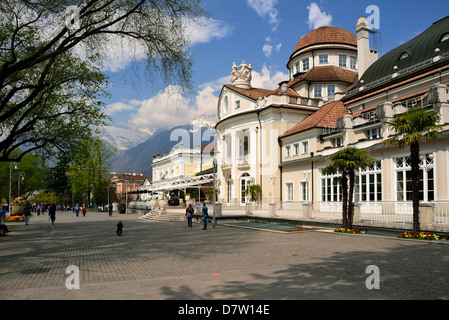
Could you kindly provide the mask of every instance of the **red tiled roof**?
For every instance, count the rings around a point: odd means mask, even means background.
[[[288,84],[289,87],[294,85],[303,81],[320,82],[334,81],[343,82],[350,84],[354,83],[358,77],[357,73],[334,66],[324,66],[320,67],[315,67],[311,69],[302,75],[300,77],[290,81]]]
[[[357,39],[355,35],[344,29],[333,26],[324,26],[313,30],[300,39],[295,48],[293,54],[300,50],[315,44],[336,43],[347,44],[357,46]]]
[[[328,103],[323,106],[317,111],[285,133],[285,134],[280,137],[285,137],[294,134],[313,128],[336,127],[336,123],[338,119],[350,113],[341,101],[334,101]]]
[[[273,93],[273,90],[261,89],[258,88],[246,89],[239,88],[233,85],[224,85],[224,87],[225,87],[243,95],[254,100],[257,100]]]

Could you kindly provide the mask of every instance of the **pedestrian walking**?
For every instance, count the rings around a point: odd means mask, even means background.
[[[6,211],[7,213],[6,208],[8,207],[4,206],[3,205],[1,212],[0,210],[1,221],[1,225],[5,225],[6,215]]]
[[[37,215],[40,216],[41,210],[41,206],[39,205],[38,204],[36,208],[37,212]]]
[[[75,209],[76,216],[78,217],[79,216],[80,208],[78,204],[76,204],[74,209]]]
[[[116,232],[118,236],[121,236],[123,232],[123,226],[124,228],[122,221],[120,221],[117,225],[117,230]]]
[[[112,204],[109,204],[109,216],[112,216],[113,206]]]
[[[202,212],[202,216],[204,220],[204,225],[203,230],[207,230],[208,214],[208,206],[207,208],[205,201],[203,204]]]
[[[86,209],[84,204],[82,210],[83,217],[85,217],[86,213]]]
[[[24,209],[24,215],[25,225],[29,225],[29,221],[31,214],[31,209],[27,204]]]
[[[52,204],[49,209],[49,216],[52,223],[52,225],[54,225],[56,213],[56,205],[54,204]]]
[[[192,227],[192,222],[194,211],[194,210],[191,204],[190,203],[187,209],[186,208],[186,212],[185,216],[187,217],[188,224],[188,227]]]

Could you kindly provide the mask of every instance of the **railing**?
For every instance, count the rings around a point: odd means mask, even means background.
[[[434,210],[434,222],[437,227],[446,226],[449,228],[449,203],[435,203],[433,208]]]

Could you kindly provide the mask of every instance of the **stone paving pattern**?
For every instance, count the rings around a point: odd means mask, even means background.
[[[329,232],[303,232],[281,233],[230,227],[219,224],[204,231],[201,224],[194,223],[193,228],[187,228],[187,222],[157,222],[143,219],[137,214],[125,215],[89,212],[86,216],[58,212],[54,227],[46,216],[33,216],[29,225],[8,223],[11,233],[0,238],[0,299],[7,300],[25,299],[40,300],[204,300],[236,299],[250,300],[405,299],[449,299],[449,241],[437,243],[364,235],[348,235]],[[369,264],[380,267],[380,290],[368,290],[364,284],[368,276],[365,272]],[[65,285],[68,275],[65,270],[70,264],[80,267],[80,290],[68,290]],[[124,224],[124,235],[118,238],[114,228],[120,219]]]

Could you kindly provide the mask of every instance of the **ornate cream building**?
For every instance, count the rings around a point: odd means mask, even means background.
[[[223,203],[245,203],[249,200],[243,191],[251,184],[259,184],[262,188],[262,200],[276,203],[278,211],[297,203],[295,210],[305,218],[333,217],[341,213],[341,188],[332,178],[321,174],[321,170],[330,163],[329,157],[343,147],[352,146],[366,150],[371,158],[378,159],[374,165],[359,172],[357,176],[356,199],[360,210],[358,220],[385,222],[386,218],[405,223],[411,222],[411,201],[409,150],[396,147],[385,147],[382,142],[395,134],[384,123],[415,105],[420,104],[441,114],[442,136],[438,140],[421,142],[422,172],[421,195],[423,206],[428,205],[430,210],[423,209],[423,216],[430,217],[426,225],[449,225],[447,210],[449,206],[449,94],[449,16],[437,21],[420,35],[379,58],[378,53],[370,48],[370,31],[365,17],[360,17],[356,26],[356,34],[334,26],[321,27],[312,31],[300,39],[287,63],[290,77],[273,89],[251,88],[251,66],[245,63],[232,69],[232,84],[224,85],[218,101],[218,122],[216,126],[218,141],[218,178],[221,182],[220,197]]]

